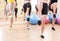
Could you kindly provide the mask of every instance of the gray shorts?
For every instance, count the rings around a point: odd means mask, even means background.
[[[10,3],[8,3],[6,7],[6,12],[8,13],[9,12],[12,16],[14,13],[14,8],[12,4]],[[10,11],[11,6],[12,8]]]

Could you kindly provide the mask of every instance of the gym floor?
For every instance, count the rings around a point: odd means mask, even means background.
[[[1,8],[0,8],[0,41],[60,41],[60,25],[55,25],[56,31],[53,31],[51,30],[51,24],[47,24],[45,26],[44,36],[46,37],[44,39],[41,39],[40,35],[41,35],[41,32],[40,31],[41,31],[41,26],[38,25],[30,25],[30,30],[28,31],[26,27],[26,22],[25,21],[23,21],[23,14],[20,15],[20,10],[23,4],[23,0],[18,0],[19,5],[18,3],[19,13],[18,13],[18,18],[16,22],[14,18],[14,24],[13,24],[13,27],[12,30],[9,30],[9,23],[11,22],[9,20],[11,19],[9,17],[7,21],[5,20],[5,17],[3,13],[3,10],[1,10]],[[20,3],[19,2],[20,2]],[[2,11],[2,12],[1,12]],[[4,16],[4,17],[3,16]]]

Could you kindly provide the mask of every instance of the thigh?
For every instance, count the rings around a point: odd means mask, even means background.
[[[52,5],[51,3],[51,9],[56,8],[57,8],[57,3],[53,3]]]

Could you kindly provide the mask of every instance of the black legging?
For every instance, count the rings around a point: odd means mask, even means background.
[[[18,8],[15,8],[15,17],[17,17]]]

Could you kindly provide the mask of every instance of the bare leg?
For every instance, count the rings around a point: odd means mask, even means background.
[[[41,32],[43,35],[44,30],[45,20],[46,20],[46,16],[43,16],[43,18],[41,24]]]
[[[24,14],[24,22],[25,20],[25,12]]]
[[[10,28],[12,28],[13,22],[13,6],[14,5],[10,6],[9,11],[11,17],[10,24]]]
[[[56,31],[55,30],[54,25],[55,25],[56,17],[53,17],[52,22],[52,30]],[[56,3],[55,3],[52,8],[53,10],[53,16],[55,14],[56,16],[56,10],[57,6],[56,8]]]
[[[43,34],[45,26],[43,25],[45,25],[45,21],[47,16],[45,14],[42,19],[41,26],[41,35],[42,33],[41,37],[44,38]]]
[[[29,18],[27,18],[27,29],[30,30],[29,25]]]
[[[11,17],[10,28],[12,28],[13,22],[13,17]]]
[[[7,15],[6,8],[4,10],[4,14],[6,17],[6,22],[8,18],[7,19]]]

